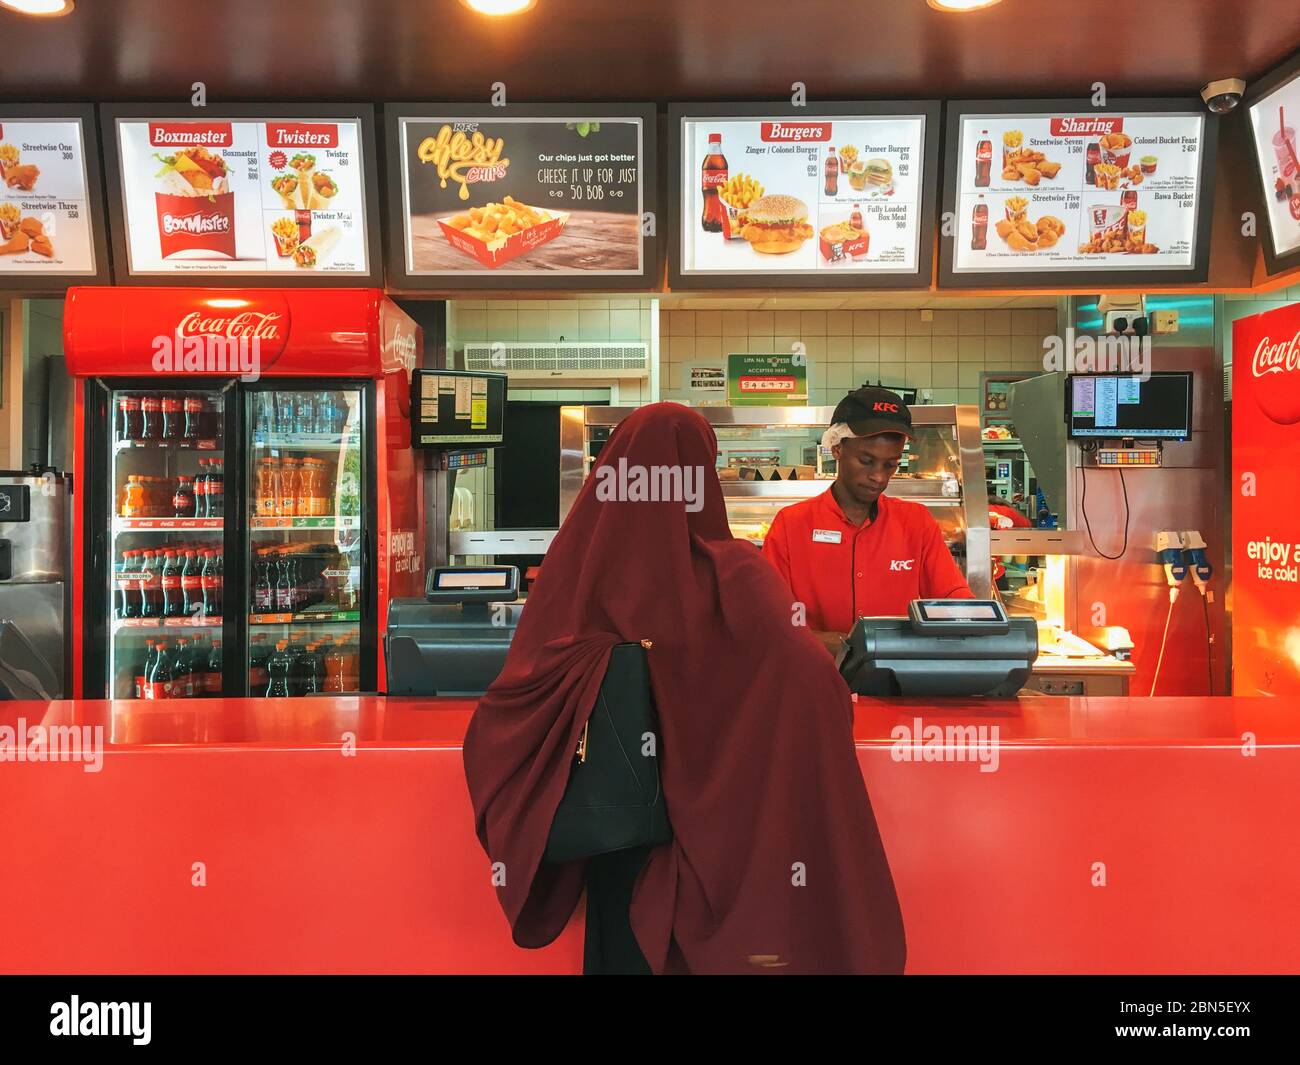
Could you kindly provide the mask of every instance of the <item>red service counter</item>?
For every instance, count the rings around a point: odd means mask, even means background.
[[[0,909],[15,916],[0,941],[0,971],[11,973],[575,973],[581,971],[582,906],[556,943],[538,952],[514,948],[490,884],[489,865],[475,837],[460,752],[473,701],[338,697],[289,699],[15,703],[0,705],[0,745],[9,759],[35,725],[102,727],[103,753],[97,763],[0,760],[0,809],[5,810],[5,846],[0,851]],[[1283,973],[1300,969],[1300,835],[1294,827],[1300,776],[1300,720],[1283,700],[1263,698],[1043,698],[1004,701],[858,700],[856,747],[896,881],[907,928],[910,973]],[[963,761],[953,757],[962,736],[998,742]],[[997,730],[934,735],[934,727]]]

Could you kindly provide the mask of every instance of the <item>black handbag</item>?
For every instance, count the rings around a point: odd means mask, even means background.
[[[617,644],[613,649],[594,707],[582,735],[569,781],[552,824],[543,858],[556,864],[640,846],[656,846],[670,842],[672,834],[659,775],[657,756],[659,733],[646,652],[649,642]],[[642,755],[647,733],[655,735],[655,756]]]

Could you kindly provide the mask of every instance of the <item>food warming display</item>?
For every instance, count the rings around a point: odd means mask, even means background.
[[[65,319],[69,368],[77,379],[78,442],[74,476],[88,488],[78,503],[74,549],[81,566],[75,593],[74,682],[79,694],[148,699],[226,694],[287,695],[373,690],[383,675],[377,640],[390,597],[419,591],[421,523],[419,492],[380,494],[375,485],[389,477],[414,479],[408,411],[410,376],[420,343],[416,325],[374,290],[315,292],[73,288]]]
[[[719,450],[717,464],[732,534],[760,546],[774,517],[781,508],[827,490],[835,475],[835,458],[819,445],[834,408],[785,406],[760,408],[704,407],[698,411],[715,429]],[[990,595],[989,531],[978,410],[975,406],[912,406],[911,410],[916,436],[888,490],[890,495],[923,503],[939,522],[949,547],[977,597]],[[562,523],[597,455],[616,425],[636,408],[592,407],[566,408],[561,420],[560,518]]]

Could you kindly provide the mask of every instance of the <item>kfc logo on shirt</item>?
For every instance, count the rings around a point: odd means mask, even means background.
[[[907,559],[905,560],[891,560],[890,565],[891,572],[906,571],[912,571],[915,559]]]

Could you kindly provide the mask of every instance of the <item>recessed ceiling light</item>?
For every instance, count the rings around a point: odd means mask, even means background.
[[[68,14],[74,9],[74,0],[0,0],[0,6],[24,14],[41,17],[55,17]]]
[[[520,13],[534,7],[537,0],[461,0],[462,4],[478,13],[491,16],[502,16]]]
[[[927,4],[934,9],[942,12],[955,13],[961,13],[976,10],[994,5],[1001,0],[926,0]]]

